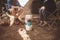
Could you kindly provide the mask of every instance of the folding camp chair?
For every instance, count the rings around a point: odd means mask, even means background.
[[[48,16],[47,17],[48,25],[50,26],[54,26],[54,23],[56,26],[56,21],[58,18],[57,19],[58,16],[53,14],[56,13],[57,14],[58,9],[57,11],[57,9]],[[50,12],[49,11],[49,13],[50,13]]]

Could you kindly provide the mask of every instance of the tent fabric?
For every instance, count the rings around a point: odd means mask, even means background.
[[[29,0],[18,0],[19,4],[23,7],[26,5]]]

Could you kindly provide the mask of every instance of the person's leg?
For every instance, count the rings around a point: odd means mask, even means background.
[[[19,15],[18,19],[21,21],[22,21],[22,19]]]
[[[44,26],[46,23],[45,19],[46,21],[46,16],[44,7],[41,7],[39,11],[40,19],[40,25]]]
[[[23,10],[22,6],[21,8],[20,6],[18,9],[18,18],[22,23],[23,12],[24,14]]]
[[[43,23],[42,26],[46,25],[47,24],[46,20],[47,20],[45,11],[44,10],[42,14],[43,18],[42,16]]]
[[[39,24],[42,25],[43,21],[43,16],[42,9],[39,9],[39,10],[40,22]]]
[[[12,26],[14,22],[14,16],[10,16],[10,26]]]
[[[7,11],[6,14],[10,19],[10,25],[8,26],[12,26],[14,22],[14,18],[16,18],[12,15],[13,9],[11,8],[12,9],[8,9],[10,13],[10,15]]]
[[[22,7],[18,7],[18,16],[24,15],[23,14],[24,11]]]

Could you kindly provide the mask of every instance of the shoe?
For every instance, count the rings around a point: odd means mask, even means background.
[[[43,22],[42,26],[44,26],[48,23],[45,21],[44,21]]]

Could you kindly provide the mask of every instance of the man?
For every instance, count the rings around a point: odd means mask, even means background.
[[[52,14],[53,14],[53,12],[55,12],[56,8],[56,4],[55,4],[54,0],[44,0],[43,5],[39,10],[40,17],[41,19],[40,24],[43,26],[48,23],[45,21],[47,21],[47,17]],[[54,15],[56,15],[56,13],[54,13]]]
[[[10,26],[12,26],[14,22],[14,19],[18,18],[20,21],[23,21],[21,20],[21,16],[23,15],[23,8],[22,7],[21,8],[17,0],[7,0],[7,11],[8,13],[6,13],[8,17],[10,17]],[[8,14],[9,13],[9,14]]]

